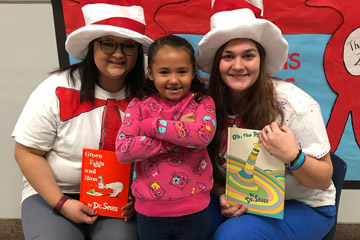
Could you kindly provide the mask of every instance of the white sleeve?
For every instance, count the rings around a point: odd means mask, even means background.
[[[52,147],[56,136],[59,119],[58,101],[55,92],[59,78],[53,75],[40,84],[32,93],[29,98],[15,126],[12,136],[16,141],[26,146],[45,151],[49,151]]]
[[[316,158],[320,158],[326,154],[330,151],[330,145],[327,134],[324,122],[321,113],[320,106],[317,104],[311,104],[302,109],[301,112],[297,113],[293,120],[290,122],[289,128],[294,132],[297,142],[305,153]]]

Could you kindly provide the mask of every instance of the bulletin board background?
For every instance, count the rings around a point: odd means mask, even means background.
[[[356,0],[341,1],[337,0],[263,0],[264,8],[264,18],[273,22],[281,29],[284,37],[289,42],[289,56],[283,70],[275,75],[286,81],[292,82],[310,94],[320,105],[331,145],[331,150],[347,162],[348,168],[343,189],[360,189],[360,19],[357,14],[360,7],[360,1]],[[154,40],[166,34],[177,34],[189,40],[197,51],[197,44],[210,29],[211,0],[185,0],[181,1],[159,0],[143,0],[143,4],[147,28],[146,34]],[[76,29],[84,25],[81,9],[78,1],[72,0],[52,0],[59,61],[61,66],[72,64],[78,61],[67,54],[64,47],[66,36]],[[199,71],[200,77],[208,78],[207,74]]]

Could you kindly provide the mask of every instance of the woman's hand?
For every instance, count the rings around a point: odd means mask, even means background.
[[[79,201],[74,199],[68,199],[64,204],[60,210],[60,213],[67,218],[72,221],[78,224],[80,223],[93,224],[98,217],[98,216],[96,211],[86,206],[86,205]]]
[[[125,217],[125,221],[128,221],[129,220],[134,216],[135,212],[134,205],[135,201],[133,197],[131,196],[129,196],[129,202],[120,209],[124,211],[122,214],[123,217]]]
[[[293,132],[289,128],[285,126],[280,126],[278,123],[274,122],[270,125],[266,125],[262,130],[259,135],[260,135],[260,139],[262,144],[269,153],[273,155],[284,163],[288,164],[295,159],[299,151],[296,142],[295,136]]]
[[[55,179],[55,178],[45,158],[45,151],[40,150],[28,147],[16,142],[14,154],[15,154],[15,158],[23,174],[31,185],[50,206],[55,206],[63,194]],[[68,199],[64,204],[60,210],[60,213],[67,218],[76,223],[85,223],[92,224],[97,218],[96,213],[80,201],[72,199]]]
[[[259,133],[261,142],[267,151],[283,162],[288,164],[296,158],[299,152],[294,134],[287,126],[281,126],[277,123],[274,122],[269,125],[265,126],[261,132]],[[300,168],[292,171],[293,174],[301,184],[309,188],[325,190],[328,189],[332,182],[331,178],[333,173],[333,168],[330,156],[329,153],[318,159],[308,155],[306,155],[306,159]]]
[[[239,203],[234,206],[230,208],[230,206],[226,199],[225,194],[221,194],[219,198],[220,204],[221,214],[226,217],[228,218],[235,217],[242,215],[247,209],[248,208],[240,203]]]

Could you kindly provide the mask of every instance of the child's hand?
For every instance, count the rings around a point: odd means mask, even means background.
[[[135,214],[134,204],[135,202],[134,198],[131,196],[129,196],[129,202],[120,209],[124,211],[122,214],[123,218],[124,217],[126,218],[123,220],[127,221],[132,218]]]
[[[225,194],[222,194],[219,198],[221,213],[224,216],[228,218],[235,217],[242,215],[247,209],[247,207],[246,206],[241,204],[242,203],[237,203],[235,206],[231,207],[230,206],[226,199]]]
[[[189,113],[182,115],[180,119],[179,120],[179,121],[186,122],[191,122],[195,123],[195,117],[194,113]]]

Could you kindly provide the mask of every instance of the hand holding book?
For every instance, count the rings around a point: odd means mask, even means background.
[[[80,201],[87,205],[89,207],[97,211],[99,215],[129,219],[134,215],[133,208],[134,203],[132,199],[128,202],[129,196],[131,164],[120,163],[117,159],[115,152],[102,150],[90,149],[83,149],[83,159],[81,183],[80,194]]]
[[[242,215],[242,214],[248,210],[247,206],[246,206],[241,203],[237,203],[233,206],[231,207],[226,198],[225,194],[222,194],[219,198],[221,210],[222,215],[228,218],[235,217]]]
[[[262,144],[266,151],[270,153],[285,164],[289,164],[293,160],[294,160],[297,155],[299,150],[296,144],[295,134],[286,126],[280,126],[278,123],[274,122],[269,125],[265,126],[259,134],[260,139]]]

